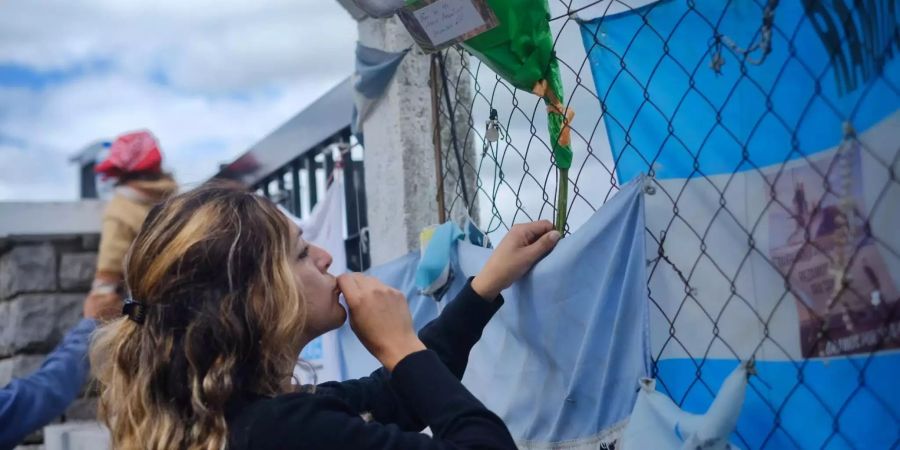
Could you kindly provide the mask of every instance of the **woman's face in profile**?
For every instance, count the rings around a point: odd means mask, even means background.
[[[307,303],[307,317],[304,326],[304,333],[310,340],[326,332],[340,327],[346,319],[346,312],[339,302],[339,291],[337,287],[336,278],[327,271],[332,262],[332,256],[323,249],[311,244],[302,238],[302,231],[294,223],[290,223],[292,239],[292,251],[291,255],[294,277],[298,289]]]

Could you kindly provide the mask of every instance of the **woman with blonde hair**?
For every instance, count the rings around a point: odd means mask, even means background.
[[[515,226],[495,251],[485,267],[444,310],[440,317],[415,334],[404,295],[362,274],[349,274],[336,279],[327,273],[332,258],[323,250],[304,241],[301,231],[267,199],[232,187],[212,185],[173,197],[151,210],[126,260],[126,284],[131,297],[126,301],[125,315],[100,329],[93,344],[91,362],[100,384],[100,416],[110,428],[114,449],[427,449],[511,449],[516,447],[504,424],[460,384],[470,350],[480,337],[483,328],[504,301],[498,294],[532,267],[560,238],[547,221]],[[302,347],[314,338],[343,324],[347,314],[337,299],[341,292],[346,299],[352,329],[383,366],[369,377],[299,389],[291,383],[292,368]],[[434,437],[418,432],[428,425]]]

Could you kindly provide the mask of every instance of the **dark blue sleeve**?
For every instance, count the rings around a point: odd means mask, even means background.
[[[335,449],[380,450],[515,450],[516,445],[503,421],[472,396],[433,351],[425,350],[408,355],[397,364],[388,382],[398,399],[409,412],[431,428],[433,436],[403,429],[396,424],[363,420],[354,408],[338,399],[320,395],[294,394],[275,398],[257,412],[252,425],[243,430],[245,447],[259,450],[280,449],[328,450]]]
[[[61,415],[78,394],[86,380],[89,372],[87,353],[91,334],[96,327],[96,321],[84,319],[69,332],[36,372],[22,379],[15,379],[0,391],[0,449],[10,449],[31,433]]]
[[[460,293],[445,307],[440,316],[429,323],[419,331],[419,338],[428,349],[434,352],[443,364],[458,381],[462,379],[471,349],[480,338],[484,328],[503,303],[502,296],[490,302],[482,298],[471,289],[471,278]],[[318,386],[317,391],[322,394],[336,396],[348,404],[359,413],[370,413],[376,422],[397,424],[402,430],[421,430],[427,424],[405,405],[389,382],[392,376],[383,368],[379,368],[368,377],[342,382],[329,382]]]
[[[471,287],[472,278],[470,278],[461,291],[444,309],[438,318],[434,319],[422,328],[418,334],[420,339],[427,348],[435,352],[443,363],[457,379],[462,380],[471,350],[481,337],[484,329],[490,320],[503,304],[504,300],[501,295],[491,301],[487,301],[478,295]]]

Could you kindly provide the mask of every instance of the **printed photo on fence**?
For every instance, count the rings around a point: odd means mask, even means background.
[[[769,174],[776,201],[769,210],[770,244],[769,254],[779,271],[789,279],[791,292],[796,298],[799,315],[801,344],[804,357],[820,357],[868,352],[880,347],[886,338],[885,333],[898,334],[896,323],[892,328],[885,320],[888,304],[898,300],[898,291],[875,240],[871,239],[863,207],[860,147],[852,145],[827,155],[813,158],[806,163]]]

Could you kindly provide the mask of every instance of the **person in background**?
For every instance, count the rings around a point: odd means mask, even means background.
[[[38,370],[25,378],[15,379],[0,390],[0,450],[12,449],[27,436],[63,414],[68,406],[77,396],[88,377],[89,367],[87,355],[90,337],[100,321],[108,320],[121,314],[121,303],[111,296],[95,296],[87,298],[83,307],[83,319],[65,335],[62,341],[46,359]]]
[[[151,210],[126,261],[126,315],[99,328],[91,348],[91,365],[100,386],[99,418],[109,426],[113,449],[228,450],[460,449],[516,449],[515,443],[503,422],[461,384],[470,352],[491,318],[504,302],[500,294],[554,247],[560,236],[547,221],[515,225],[493,252],[485,266],[443,310],[440,316],[416,334],[404,294],[358,272],[335,278],[326,271],[333,261],[326,251],[305,241],[301,230],[268,199],[252,193],[213,183],[170,198]],[[340,326],[348,317],[338,298],[341,292],[347,301],[351,329],[383,367],[367,378],[302,387],[292,386],[291,376],[300,349],[317,337]],[[419,433],[428,425],[433,436]]]
[[[162,171],[162,155],[155,137],[147,131],[136,131],[119,136],[112,144],[107,157],[96,166],[95,170],[102,178],[115,180],[113,196],[104,210],[97,268],[91,290],[84,304],[83,320],[70,330],[57,347],[47,358],[39,370],[26,378],[14,380],[0,392],[0,450],[11,448],[31,433],[62,414],[78,393],[86,381],[89,370],[87,351],[91,334],[97,326],[99,320],[106,320],[120,315],[122,306],[119,289],[122,279],[124,257],[151,207],[176,191],[177,187],[172,177]]]
[[[172,177],[162,171],[162,155],[155,137],[149,131],[136,131],[119,136],[112,144],[107,157],[96,166],[95,170],[102,178],[115,180],[113,194],[104,212],[96,273],[89,296],[109,296],[120,300],[120,286],[123,276],[123,261],[127,251],[138,232],[150,208],[177,191],[177,185]]]

